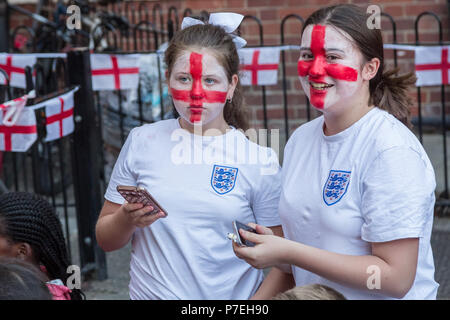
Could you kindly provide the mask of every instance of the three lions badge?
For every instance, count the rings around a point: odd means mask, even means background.
[[[330,170],[328,178],[324,186],[323,191],[323,199],[325,203],[329,206],[333,205],[340,201],[347,191],[348,187],[350,181],[351,171]]]
[[[234,188],[238,172],[238,168],[228,167],[226,166],[214,165],[211,178],[211,185],[214,191],[219,194],[223,195],[229,192]]]

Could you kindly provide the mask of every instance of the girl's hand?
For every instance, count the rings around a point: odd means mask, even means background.
[[[286,239],[274,235],[270,229],[262,226],[250,223],[249,225],[259,233],[257,234],[240,229],[239,232],[241,237],[256,244],[254,247],[239,246],[239,245],[233,242],[233,249],[237,257],[244,260],[255,268],[260,269],[280,265],[284,263],[284,248]]]
[[[136,227],[142,228],[150,225],[154,222],[160,218],[165,217],[165,214],[161,211],[155,214],[149,215],[145,215],[155,209],[151,206],[144,206],[140,203],[131,203],[125,202],[121,207],[122,212],[128,219],[130,223]]]

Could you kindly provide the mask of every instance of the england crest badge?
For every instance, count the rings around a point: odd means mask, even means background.
[[[328,178],[324,186],[323,191],[323,198],[326,205],[330,206],[340,201],[347,191],[348,187],[350,181],[351,171],[330,170]]]
[[[226,166],[214,165],[211,178],[211,185],[215,192],[219,194],[225,194],[229,192],[234,188],[237,177],[238,172],[238,168],[228,167]]]

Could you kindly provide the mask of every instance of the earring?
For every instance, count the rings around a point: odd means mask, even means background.
[[[228,98],[230,99],[227,99],[227,103],[231,104],[232,102],[232,98]]]

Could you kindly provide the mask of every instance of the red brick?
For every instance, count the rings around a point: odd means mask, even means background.
[[[188,0],[186,1],[182,1],[185,7],[188,8],[192,9],[194,12],[194,9],[199,11],[204,10],[213,12],[217,11],[217,9],[226,7],[228,1],[224,0]],[[170,6],[169,4],[168,7]]]
[[[296,14],[300,16],[305,20],[314,12],[319,8],[315,6],[300,6],[302,7],[295,8],[291,8],[291,7],[278,10],[280,19],[281,19],[291,14]],[[292,18],[290,19],[294,19],[296,18]]]
[[[421,13],[426,11],[430,11],[435,13],[439,15],[447,12],[447,5],[443,3],[439,4],[430,3],[426,5],[415,5],[405,6],[405,12],[406,16],[412,16],[416,17],[417,16]]]
[[[247,0],[247,6],[250,7],[265,7],[270,5],[271,0]]]
[[[386,5],[381,5],[382,11],[394,17],[394,20],[396,16],[397,17],[404,16],[405,12],[405,5],[394,5],[384,4]]]
[[[269,36],[264,38],[264,44],[267,45],[279,45],[280,43],[279,37],[277,37]]]
[[[227,0],[226,7],[229,8],[246,8],[247,6],[247,0]]]
[[[419,29],[419,41],[420,43],[424,43],[431,42],[436,43],[439,41],[439,37],[437,29],[436,32],[421,32],[421,29]],[[407,42],[411,43],[415,43],[415,34],[413,33],[409,33],[411,34],[408,34]]]
[[[267,20],[276,20],[278,17],[278,13],[277,9],[273,8],[269,8],[271,9],[265,9],[260,11],[260,17],[263,22]]]
[[[414,27],[414,19],[412,18],[398,18],[396,19],[395,19],[397,31],[402,30],[406,30],[413,29]]]
[[[263,34],[266,35],[280,35],[280,25],[278,22],[272,23],[268,22],[268,23],[263,24]]]
[[[295,6],[312,5],[316,5],[317,7],[317,9],[324,6],[336,4],[336,1],[334,0],[301,0],[303,1],[295,0],[288,0],[288,6]]]

